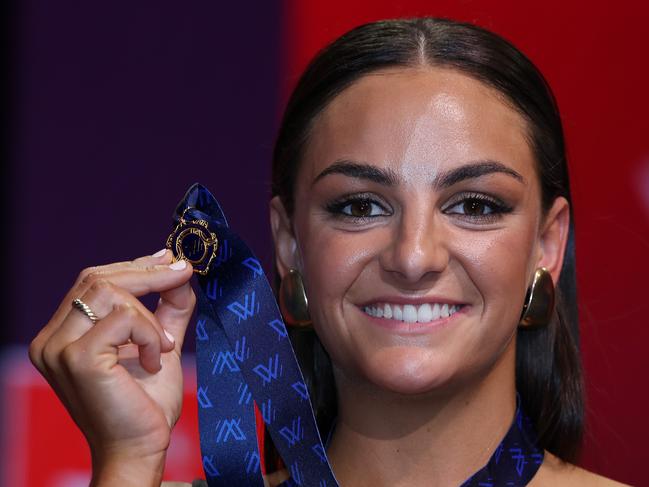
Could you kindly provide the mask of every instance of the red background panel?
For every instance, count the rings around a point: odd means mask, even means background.
[[[88,485],[91,475],[91,461],[88,447],[82,434],[45,380],[38,373],[27,358],[27,351],[23,346],[5,352],[0,359],[0,369],[3,373],[0,389],[0,423],[1,433],[0,456],[4,460],[0,472],[0,486],[10,486],[84,487]],[[164,480],[190,481],[195,478],[205,478],[202,470],[198,432],[195,368],[193,355],[183,358],[184,385],[185,390],[182,416],[173,431],[166,461]]]
[[[645,417],[649,399],[646,374],[649,370],[647,317],[649,313],[649,300],[645,297],[649,272],[649,146],[647,115],[649,109],[649,66],[647,59],[646,19],[649,11],[638,2],[570,2],[554,0],[541,2],[448,0],[399,2],[380,0],[365,1],[333,0],[318,2],[287,0],[284,48],[287,57],[282,82],[282,94],[284,101],[308,61],[326,43],[359,24],[377,19],[423,15],[447,17],[476,23],[505,37],[527,54],[546,76],[557,97],[566,133],[575,212],[581,339],[587,386],[588,428],[582,464],[591,470],[636,485],[646,484],[646,440],[649,436],[649,422]]]

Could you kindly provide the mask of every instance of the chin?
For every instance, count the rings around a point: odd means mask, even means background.
[[[446,355],[415,347],[399,346],[394,346],[374,353],[371,361],[365,362],[360,368],[365,380],[384,390],[403,395],[417,395],[442,390],[458,379],[458,371]]]

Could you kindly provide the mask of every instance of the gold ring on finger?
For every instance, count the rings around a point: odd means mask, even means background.
[[[89,306],[80,299],[76,297],[72,302],[73,307],[80,311],[87,317],[91,320],[93,326],[99,319]]]

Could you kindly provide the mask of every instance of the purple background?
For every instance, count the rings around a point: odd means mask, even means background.
[[[88,266],[133,258],[162,249],[170,229],[172,211],[191,183],[200,181],[216,195],[237,231],[248,241],[267,267],[271,260],[268,208],[271,151],[278,119],[280,10],[275,2],[209,2],[176,3],[168,2],[88,2],[29,0],[13,4],[11,44],[11,143],[9,147],[9,177],[5,182],[10,203],[11,231],[7,251],[11,257],[6,274],[10,320],[4,328],[5,340],[26,344],[47,321],[81,269]]]

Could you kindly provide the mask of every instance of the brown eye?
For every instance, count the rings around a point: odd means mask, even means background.
[[[355,217],[366,217],[371,215],[372,205],[369,201],[365,200],[361,200],[353,202],[349,205],[350,209],[350,214]]]
[[[463,202],[462,209],[463,207],[463,213],[470,216],[479,216],[491,213],[492,209],[483,201],[476,199],[468,199]]]
[[[352,198],[330,206],[329,210],[334,214],[341,215],[348,217],[360,219],[366,219],[383,216],[386,216],[390,214],[383,205],[371,199],[365,198]]]
[[[514,209],[501,201],[490,196],[478,193],[460,194],[443,210],[445,214],[450,215],[476,223],[488,223],[497,221],[506,214],[511,212]]]

